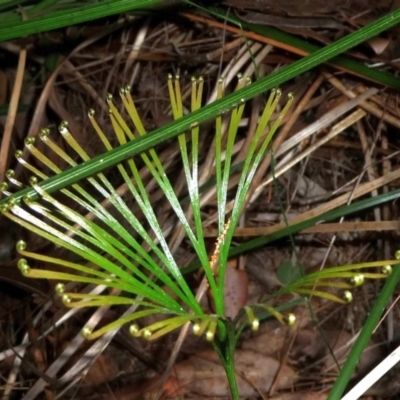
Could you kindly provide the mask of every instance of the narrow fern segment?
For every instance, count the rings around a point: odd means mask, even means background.
[[[209,266],[208,256],[204,240],[200,204],[198,174],[198,136],[199,128],[196,124],[191,130],[192,162],[189,161],[189,157],[187,145],[186,132],[178,136],[178,142],[190,200],[190,205],[187,210],[185,219],[193,216],[196,230],[196,238],[192,237],[189,231],[185,229],[196,253],[204,269],[205,273],[211,292],[216,294],[217,288],[212,269]],[[183,108],[181,92],[179,80],[179,75],[174,80],[170,74],[168,77],[168,87],[173,116],[175,120],[183,117]],[[201,107],[201,97],[203,85],[202,79],[199,79],[199,86],[196,79],[192,79],[191,106],[192,112]],[[176,212],[174,203],[170,203]]]
[[[221,247],[220,260],[220,290],[223,290],[225,280],[226,266],[235,228],[239,221],[251,183],[260,163],[265,155],[274,134],[280,125],[291,105],[293,98],[292,94],[289,94],[288,101],[283,109],[276,118],[275,121],[271,122],[272,115],[276,110],[279,104],[281,97],[281,90],[273,90],[270,95],[265,106],[254,134],[254,137],[245,158],[244,163],[234,201],[231,217],[231,222],[226,234],[224,242]],[[237,128],[241,118],[241,114],[238,113],[236,122]]]

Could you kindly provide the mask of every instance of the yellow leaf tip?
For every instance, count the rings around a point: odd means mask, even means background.
[[[24,143],[26,146],[30,146],[34,144],[35,142],[35,138],[33,137],[28,137],[24,139]]]
[[[29,178],[29,183],[33,186],[38,184],[38,178],[34,176],[33,176]]]
[[[351,284],[356,287],[360,286],[364,283],[365,279],[364,275],[362,274],[358,274],[351,278]]]
[[[92,330],[89,326],[85,326],[82,330],[81,333],[84,338],[87,339],[89,338],[93,331]]]
[[[138,325],[136,324],[131,324],[129,328],[129,332],[132,336],[136,337],[140,336],[138,335],[139,333],[140,329]]]
[[[212,330],[208,330],[206,333],[206,340],[210,342],[214,340],[214,336],[215,334]]]
[[[47,128],[43,128],[39,131],[39,135],[41,138],[45,138],[49,136],[50,134],[50,130]]]
[[[343,299],[348,303],[352,302],[353,300],[353,296],[351,292],[347,290],[343,292]]]
[[[58,129],[60,133],[61,134],[63,135],[68,133],[68,121],[64,121],[66,120],[62,121],[61,122],[58,128]]]
[[[260,324],[259,320],[257,318],[255,319],[251,322],[251,327],[252,331],[258,331]]]
[[[193,334],[197,336],[199,336],[201,332],[201,328],[199,323],[195,323],[193,326],[192,331],[193,329]]]
[[[16,246],[16,250],[19,252],[24,251],[26,248],[26,242],[23,240],[19,240],[18,242],[17,240]]]
[[[144,329],[143,331],[143,335],[142,333],[144,339],[149,340],[150,340],[151,336],[152,336],[152,332],[148,329]]]
[[[58,283],[55,287],[55,292],[59,295],[61,295],[65,293],[65,285],[62,283]]]
[[[285,321],[286,319],[286,323],[288,326],[292,326],[294,325],[296,321],[296,316],[292,313],[290,313],[286,316]]]
[[[16,150],[14,154],[17,159],[21,159],[23,155],[23,151],[21,150]]]
[[[30,270],[30,268],[26,259],[22,258],[18,261],[18,267],[21,273],[25,276],[29,274]]]
[[[383,266],[381,270],[383,274],[388,275],[390,275],[392,272],[392,266],[390,265],[386,265],[384,266]]]
[[[63,294],[61,298],[64,305],[68,306],[71,302],[71,298],[70,295],[66,294]]]

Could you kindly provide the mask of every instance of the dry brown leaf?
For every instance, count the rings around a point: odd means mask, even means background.
[[[264,355],[274,355],[280,352],[283,348],[287,337],[287,333],[290,328],[284,325],[279,322],[274,320],[263,324],[262,325],[263,332],[255,337],[245,341],[242,344],[242,348],[246,350],[250,350]]]
[[[246,271],[237,269],[230,261],[226,270],[224,293],[225,312],[225,316],[231,318],[235,318],[239,311],[246,305],[248,296],[249,279]]]
[[[371,39],[368,41],[367,42],[368,44],[372,49],[375,53],[375,54],[379,55],[383,53],[387,48],[390,43],[390,40],[386,38],[376,37],[372,39]]]
[[[208,396],[229,396],[229,388],[224,369],[219,361],[215,352],[211,351],[206,351],[194,356],[176,365],[174,369],[175,376],[181,386],[186,387],[189,391],[199,395]],[[239,393],[240,397],[252,396],[262,392],[268,392],[280,367],[280,363],[276,360],[270,357],[252,351],[242,350],[238,350],[235,354],[235,362]],[[297,381],[298,375],[293,369],[285,365],[280,370],[279,376],[275,384],[275,389],[278,390],[290,387]]]
[[[331,330],[326,332],[326,337],[329,343],[332,348],[339,365],[343,365],[354,343],[354,335],[344,330]],[[370,340],[362,355],[357,367],[357,375],[366,373],[382,359],[383,354],[379,346],[372,340]],[[332,369],[337,370],[337,366],[332,356],[329,353],[325,364],[327,372]]]
[[[322,337],[320,332],[314,329],[303,329],[298,332],[291,353],[291,357],[297,360],[310,363],[314,361],[317,363],[323,362],[323,372],[328,373],[334,371],[337,373],[337,363],[342,366],[345,361],[354,343],[354,338],[352,334],[344,330],[328,330],[323,332],[325,340]],[[370,341],[360,360],[357,370],[357,374],[361,374],[371,369],[383,357],[380,348],[372,341]],[[328,346],[331,348],[336,360],[328,350]]]

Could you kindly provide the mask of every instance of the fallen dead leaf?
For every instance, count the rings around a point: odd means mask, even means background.
[[[248,297],[249,281],[248,275],[246,271],[235,268],[235,264],[230,262],[226,271],[224,292],[225,314],[228,318],[234,319],[240,310],[246,305]]]
[[[186,387],[187,390],[198,395],[209,396],[216,396],[220,397],[229,396],[229,389],[228,384],[224,370],[215,352],[211,351],[206,351],[193,356],[175,366],[174,371],[175,376],[181,387]],[[280,363],[276,360],[272,358],[256,352],[245,350],[237,350],[235,356],[235,362],[239,393],[240,397],[252,396],[264,392],[268,392],[280,367]],[[298,375],[293,369],[288,366],[284,365],[281,369],[275,385],[276,390],[287,388],[294,384],[298,380]]]
[[[249,350],[265,355],[270,356],[279,353],[284,346],[287,338],[287,333],[290,328],[274,320],[263,324],[262,325],[263,332],[252,338],[243,342],[241,347],[245,350]]]

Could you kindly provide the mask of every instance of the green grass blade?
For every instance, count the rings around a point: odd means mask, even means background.
[[[73,25],[117,14],[128,12],[134,10],[146,9],[151,8],[159,4],[162,4],[163,0],[108,0],[68,10],[58,10],[30,20],[23,21],[19,21],[7,26],[4,20],[0,29],[0,42],[55,29]]]
[[[329,394],[327,400],[340,400],[364,350],[367,345],[378,322],[388,302],[400,279],[400,264],[398,264],[393,266],[393,271],[391,275],[387,280],[377,299],[375,300],[374,305],[357,339],[348,356],[346,361],[341,370],[338,377],[335,382],[332,389]]]
[[[239,27],[244,30],[247,30],[289,45],[309,54],[311,54],[321,49],[321,47],[303,39],[289,34],[272,27],[258,24],[253,24],[245,22],[238,17],[232,14],[226,17],[226,11],[213,7],[207,9],[213,14]],[[329,63],[329,64],[349,71],[370,80],[381,83],[383,85],[388,86],[394,89],[400,89],[400,80],[393,75],[387,72],[378,70],[367,66],[361,62],[353,59],[349,56],[341,55],[333,58]]]

